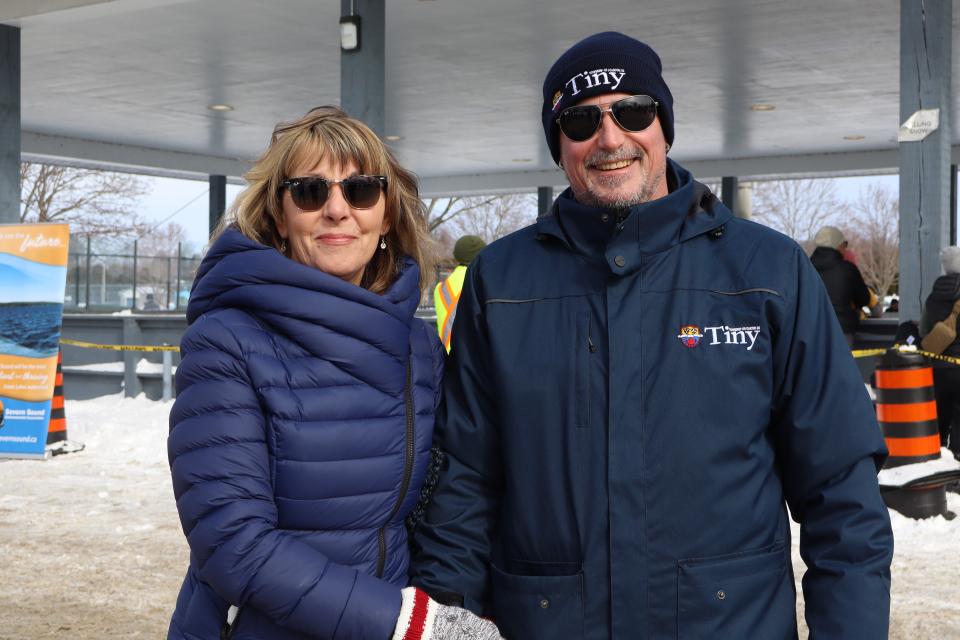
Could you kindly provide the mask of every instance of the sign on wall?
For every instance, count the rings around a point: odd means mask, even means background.
[[[56,371],[67,270],[69,239],[69,226],[65,224],[19,224],[15,225],[0,225],[0,402],[2,406],[0,417],[0,457],[44,457]]]

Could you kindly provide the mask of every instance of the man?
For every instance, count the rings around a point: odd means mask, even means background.
[[[438,442],[447,455],[432,502],[415,538],[413,582],[430,594],[490,616],[510,640],[681,638],[783,639],[797,636],[788,511],[802,524],[806,618],[814,638],[885,638],[887,633],[892,535],[875,474],[887,454],[864,387],[835,322],[818,276],[797,244],[770,229],[733,217],[711,192],[665,155],[674,138],[672,100],[653,49],[620,33],[600,33],[575,45],[554,64],[544,83],[543,123],[549,147],[571,184],[537,223],[489,245],[469,269],[460,302],[446,378]]]
[[[457,263],[456,267],[446,279],[436,285],[434,293],[435,307],[437,314],[437,325],[440,338],[449,354],[450,348],[453,322],[456,314],[457,303],[460,296],[468,265],[486,244],[480,237],[473,235],[465,235],[458,239],[454,246],[453,255]]]
[[[871,293],[856,266],[844,258],[848,243],[839,229],[833,226],[825,226],[816,233],[814,240],[816,247],[811,256],[811,261],[822,279],[839,322],[845,339],[849,347],[853,347],[854,335],[859,327],[861,307],[871,305]]]

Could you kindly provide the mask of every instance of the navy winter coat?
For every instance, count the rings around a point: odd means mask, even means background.
[[[579,205],[565,191],[547,217],[489,246],[472,262],[459,304],[437,437],[449,460],[414,542],[422,549],[413,559],[413,581],[429,592],[463,597],[466,606],[492,616],[508,640],[689,638],[780,640],[797,636],[788,511],[802,524],[801,553],[809,568],[804,578],[807,620],[814,638],[886,638],[893,536],[875,475],[887,452],[868,397],[817,272],[795,242],[763,226],[734,218],[707,189],[670,161],[670,195],[632,208],[622,221],[613,212]]]
[[[241,607],[232,638],[270,640],[302,638],[387,640],[393,631],[401,604],[400,588],[406,585],[409,556],[404,518],[415,507],[429,456],[444,351],[435,332],[413,315],[419,301],[418,268],[410,259],[389,291],[380,296],[290,259],[230,229],[213,244],[199,270],[186,315],[190,325],[183,338],[176,380],[178,395],[170,417],[169,455],[179,516],[191,550],[190,564],[170,626],[169,638],[197,640],[218,639],[230,604]]]

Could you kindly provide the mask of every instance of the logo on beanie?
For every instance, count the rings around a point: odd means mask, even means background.
[[[585,89],[590,89],[602,85],[606,85],[611,92],[615,91],[618,87],[626,74],[625,69],[616,69],[602,68],[589,71],[585,71],[577,74],[570,78],[565,85],[571,87],[572,91],[572,96],[576,96],[579,92]]]
[[[558,90],[553,96],[552,105],[552,110],[556,109],[563,95],[562,90]]]

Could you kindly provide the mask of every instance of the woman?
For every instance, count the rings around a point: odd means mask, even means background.
[[[500,637],[493,625],[461,609],[441,606],[406,585],[408,558],[405,518],[416,504],[427,465],[444,352],[435,332],[413,316],[423,290],[428,233],[413,174],[401,168],[377,136],[366,126],[334,107],[321,107],[275,131],[269,147],[247,176],[250,185],[239,197],[199,269],[188,307],[168,448],[177,507],[192,554],[167,637],[179,639],[395,638]]]
[[[940,436],[942,446],[948,446],[956,458],[960,460],[960,367],[940,361],[934,360],[932,365],[934,374],[934,387]],[[940,257],[944,273],[934,281],[931,292],[927,298],[923,307],[919,329],[921,336],[926,336],[936,323],[946,319],[951,313],[955,304],[960,297],[960,247],[950,246],[941,250]],[[958,337],[941,354],[947,356],[960,359],[960,331]]]

